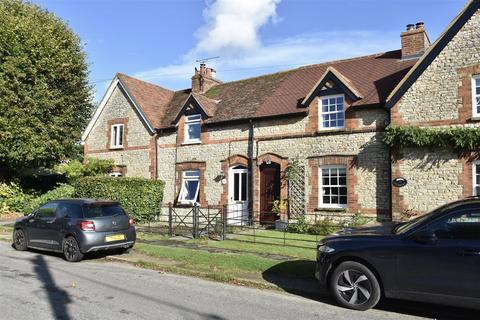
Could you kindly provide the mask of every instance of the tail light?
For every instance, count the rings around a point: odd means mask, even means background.
[[[129,221],[129,225],[134,225],[135,223],[134,219],[130,218]]]
[[[78,225],[79,225],[80,229],[84,231],[95,231],[95,225],[93,221],[80,221]]]

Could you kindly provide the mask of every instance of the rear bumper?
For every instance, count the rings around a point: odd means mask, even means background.
[[[81,232],[77,238],[81,251],[85,253],[88,252],[104,250],[108,250],[124,248],[128,248],[133,246],[136,240],[136,235],[135,228],[132,226],[127,229],[107,232],[89,231]],[[106,242],[106,236],[117,235],[120,234],[124,234],[124,239],[118,241]]]
[[[126,249],[134,246],[134,241],[129,241],[127,242],[117,243],[113,244],[103,245],[90,247],[86,252],[91,252],[105,250],[121,249],[122,248]]]

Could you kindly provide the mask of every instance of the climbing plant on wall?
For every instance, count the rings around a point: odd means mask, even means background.
[[[413,126],[388,126],[386,129],[383,141],[390,146],[395,148],[412,147],[427,147],[450,148],[454,151],[459,153],[468,152],[479,151],[480,147],[480,128],[462,127],[434,128],[425,128]]]

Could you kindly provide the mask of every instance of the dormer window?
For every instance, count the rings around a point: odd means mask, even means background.
[[[124,124],[116,124],[111,126],[111,147],[112,149],[116,149],[123,148],[124,140]]]
[[[345,95],[334,95],[328,96],[320,97],[319,102],[319,119],[320,129],[324,130],[333,129],[339,129],[344,128],[345,124],[344,96]]]
[[[192,115],[186,116],[185,123],[185,137],[184,142],[187,143],[199,143],[201,142],[200,138],[201,134],[201,115],[199,114],[195,114],[197,115]]]
[[[478,75],[473,77],[472,89],[473,93],[473,115],[479,117],[480,117],[480,75]]]

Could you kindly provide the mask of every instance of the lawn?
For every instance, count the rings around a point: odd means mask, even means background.
[[[320,237],[309,235],[285,233],[285,240],[283,232],[264,230],[256,230],[255,239],[251,233],[244,232],[237,232],[234,236],[230,235],[230,239],[222,241],[207,239],[183,239],[179,238],[171,239],[163,235],[145,232],[138,232],[138,241],[135,247],[135,251],[157,259],[160,266],[165,264],[166,270],[189,274],[196,273],[209,278],[225,281],[232,281],[232,279],[263,279],[266,274],[296,278],[310,279],[313,277],[316,242]],[[145,262],[145,267],[151,267],[152,263]]]

